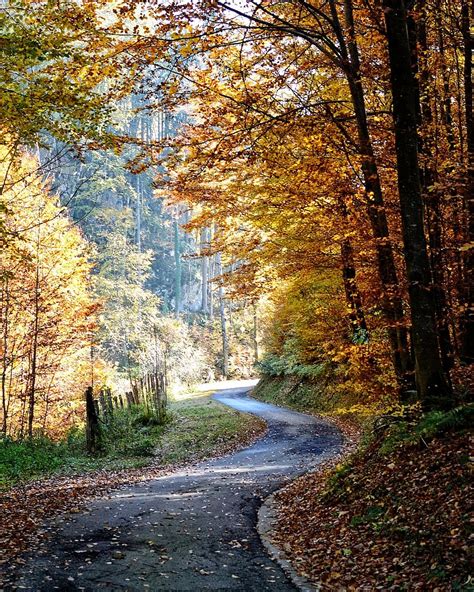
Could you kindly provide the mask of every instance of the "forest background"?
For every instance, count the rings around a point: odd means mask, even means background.
[[[473,335],[473,224],[472,15],[467,1],[437,0],[412,5],[386,0],[382,5],[353,1],[313,3],[235,5],[216,2],[152,4],[136,2],[10,2],[2,7],[2,172],[1,371],[3,432],[16,438],[39,433],[61,436],[83,415],[85,386],[127,389],[125,383],[165,364],[171,380],[188,383],[218,376],[249,377],[256,361],[267,379],[283,383],[295,402],[318,409],[372,416],[406,403],[427,410],[452,408],[465,400],[472,387]]]

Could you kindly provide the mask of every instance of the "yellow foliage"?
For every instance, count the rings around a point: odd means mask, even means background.
[[[3,149],[0,159],[0,177],[5,180],[5,189],[0,198],[2,251],[0,261],[0,323],[1,341],[0,350],[2,387],[1,398],[3,432],[18,435],[32,434],[37,431],[48,431],[54,435],[63,433],[76,419],[77,413],[82,411],[81,394],[89,382],[86,369],[95,327],[95,314],[98,306],[91,296],[88,286],[91,272],[90,247],[81,234],[64,212],[56,195],[51,194],[47,184],[37,172],[39,163],[27,153],[18,159],[10,160],[8,150]]]

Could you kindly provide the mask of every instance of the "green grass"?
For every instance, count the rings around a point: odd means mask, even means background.
[[[20,483],[54,475],[79,474],[100,469],[113,470],[144,467],[153,463],[163,466],[189,462],[228,451],[250,432],[259,428],[260,421],[252,416],[238,412],[211,400],[208,393],[189,393],[179,395],[170,404],[166,423],[160,426],[144,408],[136,407],[126,410],[118,410],[110,424],[103,426],[101,438],[102,452],[94,458],[86,453],[84,430],[71,431],[67,439],[55,443],[44,436],[21,441],[6,439],[0,440],[0,489],[5,489]]]
[[[182,397],[170,405],[170,410],[172,421],[165,429],[158,451],[158,456],[163,464],[182,462],[190,458],[197,459],[206,457],[212,452],[219,453],[239,440],[242,433],[247,433],[249,429],[255,429],[260,425],[260,421],[252,416],[238,412],[210,399],[207,393],[193,393],[194,395]]]
[[[165,427],[154,424],[147,424],[145,410],[138,407],[129,410],[121,410],[117,411],[111,424],[102,426],[101,439],[101,452],[94,457],[87,454],[84,430],[72,430],[64,441],[55,442],[43,436],[19,441],[8,439],[0,440],[0,489],[4,489],[19,483],[57,474],[71,474],[103,469],[116,469],[140,467],[149,463]]]

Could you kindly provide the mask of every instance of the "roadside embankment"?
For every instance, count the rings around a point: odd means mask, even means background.
[[[327,385],[330,381],[330,373],[312,378],[295,375],[286,375],[276,376],[264,375],[252,391],[252,396],[258,400],[293,409],[300,412],[322,416],[336,424],[342,432],[349,443],[355,444],[359,439],[364,428],[372,417],[370,408],[363,409],[360,405],[354,406],[350,393],[341,392],[337,393]]]
[[[424,415],[415,410],[399,416],[387,416],[365,432],[358,449],[336,463],[332,462],[295,480],[268,500],[268,510],[272,513],[271,533],[267,527],[265,535],[278,556],[309,584],[307,588],[325,591],[344,590],[424,590],[436,592],[472,590],[469,553],[470,517],[472,513],[472,456],[468,455],[474,409],[467,405],[448,412],[432,412]],[[264,377],[253,393],[258,398],[312,413],[330,414],[340,406],[321,395],[321,385],[295,377]]]

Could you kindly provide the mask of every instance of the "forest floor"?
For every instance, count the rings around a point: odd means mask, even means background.
[[[279,518],[274,524],[273,543],[298,573],[318,589],[333,592],[385,590],[460,591],[473,592],[474,584],[469,542],[472,530],[472,477],[473,465],[471,432],[474,409],[468,404],[452,411],[394,418],[382,430],[373,431],[373,421],[353,414],[337,414],[350,406],[350,402],[329,398],[325,385],[290,377],[266,377],[253,392],[258,399],[306,412],[327,415],[340,427],[346,438],[343,462],[333,459],[292,483],[276,495],[272,503],[272,513]]]
[[[247,387],[220,391],[214,398],[239,411],[250,412],[268,424],[267,434],[250,447],[221,458],[200,463],[172,473],[157,475],[146,483],[127,486],[89,502],[86,511],[81,504],[77,510],[47,524],[50,535],[28,554],[18,558],[20,564],[4,588],[10,590],[50,591],[54,590],[89,591],[101,589],[128,590],[192,590],[215,589],[255,591],[296,590],[280,567],[268,557],[255,529],[258,508],[267,495],[340,450],[342,439],[337,428],[323,420],[255,401],[246,396]]]
[[[305,577],[322,591],[403,590],[444,592],[449,591],[473,591],[474,587],[469,541],[472,524],[472,459],[469,455],[470,439],[466,429],[429,434],[429,427],[421,430],[410,429],[399,439],[383,434],[369,443],[346,464],[302,476],[276,495],[278,520],[272,543],[282,549],[298,573]]]

